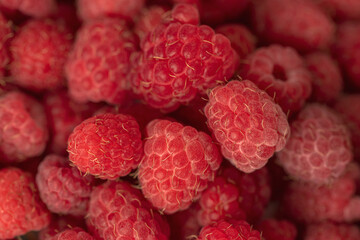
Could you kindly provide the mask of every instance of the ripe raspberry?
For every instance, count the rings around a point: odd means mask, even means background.
[[[100,0],[77,0],[77,4],[78,14],[80,18],[84,21],[89,21],[95,19],[100,19],[106,17],[113,17],[120,18],[126,20],[132,20],[135,15],[137,15],[140,10],[145,5],[145,0],[130,0],[132,1],[124,0],[110,0],[106,1]]]
[[[285,145],[290,133],[289,126],[285,115],[277,104],[263,91],[257,88],[255,84],[247,80],[241,81],[234,80],[223,86],[219,86],[211,90],[209,97],[209,101],[204,110],[209,127],[213,132],[217,141],[220,143],[223,156],[229,160],[232,164],[242,171],[249,173],[261,168],[266,164],[268,160],[276,151],[280,151]]]
[[[149,123],[147,127],[148,138],[144,143],[144,149],[145,155],[139,166],[139,174],[138,178],[145,196],[154,206],[168,214],[187,209],[193,201],[199,198],[201,193],[206,189],[209,181],[213,180],[216,171],[219,167],[222,160],[217,148],[208,135],[189,126],[184,126],[179,123],[166,120],[161,120],[157,119]]]
[[[337,101],[334,106],[335,110],[340,113],[344,121],[351,133],[351,137],[355,158],[356,160],[360,160],[360,94],[352,94],[348,95],[344,95],[340,97]]]
[[[56,10],[56,1],[54,0],[4,0],[0,0],[0,6],[1,6],[10,10],[17,10],[23,13],[32,17],[39,18],[47,17],[48,16]]]
[[[107,179],[114,180],[119,177],[128,175],[131,171],[137,167],[143,154],[141,135],[138,124],[132,116],[120,114],[112,114],[108,113],[89,118],[76,127],[69,137],[68,144],[69,159],[78,169],[84,173],[89,173],[103,179]]]
[[[337,224],[329,222],[324,222],[322,223],[309,225],[306,230],[304,240],[356,240],[360,239],[360,231],[358,227],[359,226],[347,224]]]
[[[314,52],[316,53],[309,54],[305,56],[305,63],[308,69],[313,75],[312,90],[312,96],[311,98],[317,102],[323,102],[325,103],[334,101],[339,96],[342,91],[343,87],[343,81],[340,69],[334,59],[331,58],[328,54],[320,52]]]
[[[240,220],[235,220],[229,219],[231,220],[221,220],[217,222],[212,225],[209,225],[201,229],[198,240],[220,240],[218,239],[225,240],[261,240],[261,235],[257,230],[253,230],[251,226],[247,222]]]
[[[34,231],[39,230],[47,226],[50,222],[50,213],[41,201],[36,188],[34,179],[31,174],[16,168],[4,168],[0,170],[0,238],[5,239],[12,238],[26,233],[30,231]]]
[[[10,60],[8,48],[9,43],[11,38],[12,38],[13,34],[11,27],[11,23],[5,18],[1,12],[0,13],[0,78],[2,78],[5,74],[6,67]]]
[[[297,235],[297,229],[295,225],[289,221],[285,220],[269,219],[265,219],[267,220],[262,221],[258,227],[259,231],[261,231],[262,235],[265,240],[295,240]]]
[[[271,43],[275,43],[290,46],[300,51],[313,51],[319,49],[325,49],[329,46],[333,39],[335,31],[335,24],[314,4],[310,1],[298,0],[258,0],[254,2],[252,15],[253,25],[260,37]]]
[[[108,181],[105,184],[95,187],[91,195],[87,223],[89,231],[93,234],[96,239],[104,239],[108,240],[123,239],[153,239],[164,240],[168,239],[169,231],[168,225],[161,217],[159,213],[152,209],[151,204],[144,199],[140,191],[132,187],[129,183]]]
[[[39,156],[44,151],[48,138],[46,118],[42,105],[35,99],[20,92],[8,92],[0,97],[0,151],[1,161],[10,162],[20,162],[32,157]]]
[[[295,120],[291,125],[291,135],[287,144],[283,150],[277,154],[279,164],[283,166],[285,170],[290,176],[302,181],[307,181],[319,184],[329,183],[332,179],[340,176],[344,171],[347,165],[353,158],[350,136],[350,133],[339,115],[331,109],[322,104],[310,104],[301,111]]]
[[[51,240],[94,240],[94,239],[90,234],[86,232],[82,229],[78,227],[76,227],[74,228],[65,230],[61,232],[60,232],[50,239]]]
[[[79,102],[91,101],[96,102],[105,101],[112,104],[116,104],[120,103],[124,100],[126,89],[129,88],[126,77],[130,68],[129,58],[131,53],[136,50],[135,36],[127,28],[124,22],[114,19],[107,18],[87,23],[78,31],[75,43],[65,66],[66,76],[67,74],[70,95],[73,99]]]
[[[313,0],[313,2],[314,2],[320,6],[320,8],[328,14],[337,20],[348,20],[352,19],[355,20],[359,20],[360,18],[360,2],[357,0]]]
[[[10,48],[13,59],[10,65],[10,70],[13,83],[28,89],[38,91],[58,88],[64,84],[64,75],[63,70],[71,45],[71,34],[62,23],[48,19],[43,20],[31,20],[21,27],[17,34],[11,42]]]
[[[311,93],[311,86],[312,78],[311,73],[307,70],[301,57],[295,50],[289,47],[285,47],[278,45],[269,45],[271,46],[259,48],[245,60],[242,69],[241,74],[244,79],[248,79],[255,83],[259,88],[267,92],[270,96],[274,98],[276,103],[280,105],[285,113],[292,113],[300,110]]]
[[[94,179],[91,175],[86,176],[82,176],[78,169],[70,166],[67,159],[56,155],[48,155],[39,165],[36,177],[36,181],[40,194],[41,198],[51,212],[61,214],[70,214],[76,216],[85,216],[87,212],[90,196]]]

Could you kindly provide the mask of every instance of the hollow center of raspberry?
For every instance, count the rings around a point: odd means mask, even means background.
[[[282,81],[286,81],[287,79],[286,73],[283,67],[279,65],[275,64],[275,67],[274,65],[272,73],[275,78]]]

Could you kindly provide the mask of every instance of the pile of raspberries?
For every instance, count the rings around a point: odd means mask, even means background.
[[[0,0],[0,240],[360,240],[360,0]]]

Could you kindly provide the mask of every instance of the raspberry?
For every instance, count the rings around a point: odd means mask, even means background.
[[[234,80],[223,86],[219,86],[211,90],[209,94],[209,100],[204,110],[209,127],[213,132],[217,141],[220,143],[223,156],[229,160],[232,164],[242,171],[249,173],[261,168],[266,164],[268,160],[276,151],[280,151],[285,145],[290,133],[289,126],[285,115],[277,104],[263,91],[257,88],[255,84],[247,80],[241,81]]]
[[[4,168],[0,170],[0,213],[1,211],[0,220],[0,238],[5,239],[12,238],[26,233],[30,231],[34,231],[39,230],[47,226],[50,222],[50,213],[41,201],[36,188],[34,179],[31,174],[16,168]]]
[[[129,56],[136,48],[135,36],[127,28],[124,22],[119,20],[106,18],[84,24],[77,33],[76,40],[65,67],[70,95],[75,101],[82,102],[91,101],[96,102],[105,101],[112,104],[116,104],[120,103],[124,100],[126,91],[129,88],[126,77],[130,68]]]
[[[267,92],[270,96],[274,98],[276,103],[280,105],[285,113],[292,113],[300,110],[311,93],[311,86],[312,78],[311,73],[307,70],[301,57],[293,48],[280,46],[281,45],[269,45],[271,46],[259,48],[244,61],[241,72],[241,76],[245,79],[251,80],[253,82],[261,89]]]
[[[179,123],[166,120],[161,120],[157,119],[149,123],[147,127],[148,138],[144,141],[144,151],[145,155],[139,166],[139,181],[145,196],[154,206],[168,214],[187,209],[193,201],[199,198],[201,193],[206,189],[209,181],[213,180],[216,171],[219,167],[222,160],[217,148],[208,135],[189,126],[184,126]]]
[[[24,14],[37,18],[42,18],[48,16],[55,11],[56,7],[56,1],[54,0],[0,0],[0,4],[1,6],[11,10],[18,10]]]
[[[57,88],[63,85],[64,79],[63,68],[71,46],[71,35],[70,33],[63,24],[47,19],[43,20],[31,20],[21,27],[19,31],[11,43],[10,48],[13,59],[10,65],[10,69],[12,81],[22,87],[35,91],[53,89]]]
[[[264,239],[269,240],[295,240],[297,235],[297,229],[295,225],[289,221],[285,220],[269,219],[265,219],[267,220],[262,221],[258,227],[258,228],[261,232]]]
[[[1,12],[0,13],[0,62],[0,77],[2,78],[5,74],[6,67],[10,60],[8,49],[8,47],[11,37],[12,39],[13,33],[11,27],[11,23],[5,18]]]
[[[69,159],[78,169],[84,173],[89,173],[103,179],[107,179],[114,180],[119,177],[128,175],[131,171],[137,167],[143,154],[141,135],[138,124],[132,116],[121,114],[112,114],[108,113],[89,118],[77,126],[69,137],[68,144]]]
[[[211,225],[205,226],[207,227],[202,228],[201,232],[200,232],[198,240],[220,240],[218,239],[225,240],[261,240],[260,234],[257,230],[253,230],[251,226],[246,222],[242,220],[235,220],[229,219],[231,220],[221,220]]]
[[[343,81],[342,77],[341,72],[337,64],[328,54],[320,52],[314,52],[316,53],[309,54],[305,56],[305,63],[308,69],[313,75],[312,90],[312,96],[311,98],[317,102],[322,102],[326,103],[328,102],[332,102],[339,96],[342,91],[343,87]]]
[[[149,202],[144,199],[140,191],[134,188],[129,184],[125,182],[116,182],[108,181],[108,182],[99,186],[95,187],[91,195],[90,203],[87,220],[87,224],[90,232],[93,234],[96,239],[104,239],[108,240],[123,239],[153,239],[164,240],[168,239],[169,231],[167,223],[162,219],[159,213],[153,210]]]
[[[35,99],[20,92],[16,92],[12,91],[0,96],[0,155],[2,161],[11,162],[20,162],[32,157],[39,156],[44,151],[48,138],[46,118],[42,105]]]
[[[326,12],[329,15],[338,20],[351,20],[349,19],[359,20],[360,18],[360,2],[357,0],[314,0],[312,1],[319,5],[322,10]]]
[[[114,17],[123,19],[128,20],[132,20],[135,15],[137,15],[141,8],[144,6],[145,0],[134,0],[130,1],[126,0],[110,0],[106,1],[100,0],[78,0],[77,3],[78,14],[82,20],[87,21],[95,19],[100,19],[106,17]]]
[[[39,165],[36,177],[36,181],[40,194],[41,198],[51,212],[61,214],[71,214],[77,216],[86,216],[88,205],[92,188],[93,179],[91,175],[86,176],[82,176],[77,169],[68,165],[68,160],[62,157],[55,155],[48,155]]]
[[[340,176],[344,171],[346,166],[353,158],[350,136],[349,132],[342,120],[340,116],[336,114],[333,110],[323,105],[314,103],[316,104],[310,104],[301,111],[295,120],[291,125],[291,135],[287,144],[283,150],[277,154],[279,164],[281,164],[289,175],[302,181],[307,181],[320,184],[329,183],[332,179]]]
[[[310,1],[298,0],[288,1],[290,0],[258,0],[254,2],[252,14],[253,25],[260,37],[271,43],[275,43],[290,46],[300,51],[313,51],[319,49],[326,49],[333,40],[335,31],[335,25],[317,6]]]
[[[50,239],[51,240],[94,240],[94,239],[90,234],[86,232],[82,229],[78,227],[76,227],[74,228],[65,230],[61,232],[60,232]]]
[[[337,224],[329,222],[324,222],[322,223],[309,225],[306,230],[304,240],[356,240],[360,239],[360,231],[358,227],[359,226],[347,224]]]

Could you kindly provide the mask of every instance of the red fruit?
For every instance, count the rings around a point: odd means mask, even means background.
[[[13,60],[10,65],[11,78],[14,83],[28,89],[38,91],[55,89],[64,85],[64,74],[63,70],[71,45],[72,34],[67,29],[64,24],[48,19],[43,20],[31,20],[21,27],[17,34],[11,42],[10,48]]]
[[[91,195],[90,205],[87,219],[87,223],[89,230],[94,236],[97,239],[115,240],[116,239],[151,239],[164,240],[168,239],[169,231],[168,225],[162,218],[159,213],[152,209],[151,204],[144,199],[140,191],[134,188],[129,184],[125,182],[117,182],[107,181],[109,182],[96,187],[93,191]]]
[[[143,152],[141,136],[138,124],[132,116],[128,115],[108,113],[92,117],[84,121],[75,128],[68,140],[68,145],[69,159],[78,169],[84,173],[89,173],[103,179],[107,179],[114,180],[119,177],[128,175],[131,171],[137,167],[141,159]]]
[[[329,46],[333,39],[335,31],[335,25],[317,6],[310,1],[300,0],[258,0],[254,2],[252,15],[253,21],[253,25],[260,37],[271,43],[275,43],[290,46],[300,51],[313,51],[319,49],[325,49]]]
[[[322,102],[326,103],[329,102],[333,102],[339,96],[342,91],[343,87],[343,81],[340,69],[334,59],[331,58],[328,54],[320,52],[315,52],[305,56],[305,64],[307,65],[307,69],[311,72],[313,76],[312,89],[312,96],[311,98],[317,102]]]
[[[51,212],[61,214],[70,214],[76,216],[85,216],[87,212],[92,187],[94,180],[92,176],[82,176],[78,169],[70,166],[67,159],[56,155],[48,155],[39,165],[36,177],[36,181],[40,194],[41,198]]]
[[[304,240],[356,240],[360,239],[360,231],[358,227],[359,226],[347,224],[337,224],[329,222],[324,222],[322,223],[309,225],[306,230]]]
[[[50,239],[51,240],[94,240],[94,239],[90,234],[86,232],[82,229],[78,227],[76,227],[74,228],[65,230],[56,234],[55,236]]]
[[[312,1],[321,6],[319,7],[329,15],[338,20],[348,20],[352,19],[355,20],[359,20],[360,18],[360,2],[357,0],[314,0]]]
[[[41,201],[36,188],[34,179],[31,174],[16,168],[4,168],[0,170],[0,238],[5,239],[13,238],[17,236],[22,235],[30,231],[37,231],[47,226],[50,222],[50,213]]]
[[[193,201],[197,200],[202,192],[206,189],[209,181],[213,180],[216,171],[219,167],[222,160],[217,148],[208,135],[189,126],[184,126],[179,123],[166,120],[161,120],[157,119],[149,123],[147,127],[147,132],[148,136],[144,143],[144,149],[145,155],[139,167],[139,181],[145,196],[155,207],[168,214],[187,209]]]
[[[10,162],[19,162],[24,161],[29,158],[41,155],[45,148],[48,138],[48,134],[45,114],[42,105],[36,100],[31,97],[20,92],[8,92],[0,97],[0,151],[1,161]]]
[[[259,48],[245,60],[242,69],[241,76],[253,82],[261,89],[267,92],[282,108],[285,113],[292,113],[300,110],[311,93],[311,88],[312,78],[311,73],[307,70],[301,57],[293,48],[280,46],[281,45],[269,45],[271,46]]]
[[[229,160],[232,164],[242,171],[249,173],[261,168],[266,164],[268,160],[276,151],[280,151],[285,145],[290,133],[288,123],[285,115],[277,104],[263,91],[257,88],[255,84],[247,80],[241,81],[234,80],[223,86],[219,86],[211,90],[209,94],[209,101],[204,110],[209,127],[213,132],[217,141],[220,143],[223,156]]]
[[[56,10],[56,1],[54,0],[0,0],[0,6],[10,10],[17,10],[23,13],[32,17],[39,18],[47,17],[48,16]]]
[[[341,175],[344,171],[347,165],[353,158],[352,149],[350,139],[350,133],[339,115],[331,109],[324,105],[316,104],[310,104],[302,110],[291,125],[291,135],[287,144],[283,150],[277,154],[279,164],[283,166],[286,172],[292,177],[299,180],[321,184],[328,183]]]
[[[13,34],[11,27],[11,23],[0,13],[0,77],[2,78],[5,74],[6,68],[10,60],[8,48],[9,43],[11,38],[12,38]]]
[[[258,227],[258,228],[262,235],[264,239],[269,240],[295,240],[297,235],[297,229],[295,225],[289,221],[285,220],[269,219],[265,219],[267,220],[262,221]]]
[[[95,102],[106,101],[107,103],[116,104],[122,103],[125,97],[126,91],[129,87],[126,77],[130,68],[129,58],[131,53],[135,51],[136,47],[136,43],[134,35],[128,30],[124,22],[116,19],[106,18],[84,24],[77,33],[76,40],[65,67],[70,95],[75,101],[82,102],[90,101]]]

